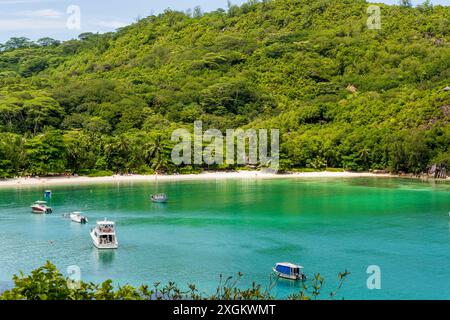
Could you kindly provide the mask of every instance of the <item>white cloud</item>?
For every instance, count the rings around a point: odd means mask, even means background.
[[[130,24],[122,21],[114,20],[110,20],[112,21],[98,21],[96,24],[96,26],[110,28],[116,29],[124,27]]]
[[[0,0],[0,5],[3,4],[16,4],[33,3],[37,3],[42,1],[40,0]]]
[[[61,21],[52,19],[39,19],[41,20],[33,19],[5,19],[7,20],[0,19],[0,31],[18,31],[43,30],[41,29],[49,30],[53,30],[57,29],[66,28],[65,21]]]
[[[57,18],[61,18],[63,15],[63,13],[57,10],[51,9],[44,9],[40,10],[31,10],[21,11],[17,13],[20,16],[34,18],[53,18],[51,19]]]
[[[53,9],[42,9],[38,10],[28,10],[12,12],[5,14],[9,17],[5,19],[3,18],[0,19],[0,31],[17,31],[40,30],[53,30],[67,27],[66,25],[63,12]],[[4,1],[0,0],[0,4],[13,1]],[[21,1],[31,1],[29,0],[18,0]]]

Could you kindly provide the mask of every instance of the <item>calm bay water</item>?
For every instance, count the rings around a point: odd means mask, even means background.
[[[304,179],[191,181],[159,183],[159,191],[168,193],[171,201],[167,204],[154,204],[147,200],[156,187],[151,183],[128,183],[53,187],[53,196],[50,203],[56,213],[49,215],[32,215],[29,205],[42,196],[43,188],[0,189],[0,283],[11,280],[13,274],[20,270],[28,272],[51,259],[63,273],[69,265],[77,265],[81,268],[83,280],[99,282],[110,278],[121,284],[129,283],[134,285],[173,281],[182,286],[193,282],[205,292],[211,292],[218,284],[220,275],[234,275],[239,271],[244,273],[243,286],[255,281],[268,286],[270,270],[275,262],[288,261],[303,264],[307,276],[319,272],[326,278],[325,293],[335,289],[338,273],[346,269],[352,272],[338,297],[348,299],[450,299],[450,184],[400,179],[370,178],[346,179]],[[119,250],[100,252],[92,246],[89,232],[96,220],[105,218],[117,221],[117,234],[120,245]],[[368,290],[366,284],[368,276],[366,270],[369,265],[378,265],[381,269],[381,290]],[[83,210],[91,221],[88,225],[79,225],[61,217],[64,212]],[[276,281],[273,291],[280,298],[299,289],[296,285],[284,280]]]

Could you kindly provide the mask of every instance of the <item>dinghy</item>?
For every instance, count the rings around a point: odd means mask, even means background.
[[[86,224],[88,221],[87,217],[83,216],[81,212],[73,212],[69,214],[69,219],[70,217],[71,221],[82,224]]]

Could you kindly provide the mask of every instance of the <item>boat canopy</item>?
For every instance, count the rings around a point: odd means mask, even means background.
[[[292,268],[298,268],[303,269],[303,266],[297,265],[292,263],[286,262],[281,262],[283,263],[278,263],[276,264],[277,266],[280,265]]]
[[[275,269],[278,272],[285,274],[298,274],[303,267],[299,265],[297,265],[290,263],[277,263]]]
[[[100,226],[114,226],[115,224],[115,222],[110,221],[106,221],[106,220],[104,221],[97,221],[97,225]]]
[[[35,204],[45,204],[48,202],[44,201],[35,201]]]

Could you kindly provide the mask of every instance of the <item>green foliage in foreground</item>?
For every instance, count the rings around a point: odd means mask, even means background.
[[[106,281],[99,285],[91,283],[75,282],[63,276],[52,263],[48,262],[45,265],[33,271],[28,276],[21,273],[13,278],[15,285],[13,289],[6,291],[0,296],[0,300],[266,300],[275,298],[270,292],[272,285],[267,289],[263,289],[260,285],[253,283],[252,288],[242,289],[237,286],[243,274],[238,274],[236,278],[230,277],[224,280],[221,275],[219,285],[215,293],[211,295],[203,294],[193,285],[189,285],[187,290],[182,290],[172,282],[165,286],[155,282],[152,288],[143,284],[138,288],[128,285],[114,289],[111,279]],[[318,273],[311,281],[305,282],[299,292],[291,295],[286,299],[295,300],[307,300],[320,298],[325,279]],[[344,282],[349,272],[339,273],[339,284],[336,290],[328,295],[329,300],[334,298]]]
[[[167,10],[162,14],[145,18],[113,33],[100,34],[84,33],[76,40],[60,42],[44,37],[35,43],[23,38],[13,38],[0,47],[0,177],[30,174],[37,175],[90,172],[135,172],[174,171],[170,158],[172,129],[192,126],[193,120],[202,120],[205,128],[280,128],[282,169],[303,168],[318,170],[328,167],[356,170],[385,169],[394,172],[422,173],[430,164],[441,163],[450,168],[450,92],[443,89],[450,84],[450,6],[432,6],[428,0],[424,5],[413,7],[406,0],[399,6],[381,5],[382,30],[372,30],[367,27],[367,2],[363,0],[252,0],[239,7],[234,5],[205,14],[198,10],[191,14]],[[195,167],[184,171],[195,171],[203,168]],[[217,169],[235,169],[226,165]]]

